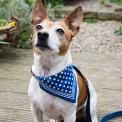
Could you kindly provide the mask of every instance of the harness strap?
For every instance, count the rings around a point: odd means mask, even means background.
[[[88,97],[87,101],[86,110],[86,122],[92,122],[91,118],[90,107],[90,93],[89,89],[88,82],[84,76],[76,66],[73,66],[73,67],[83,78],[86,84],[88,95],[87,99]]]

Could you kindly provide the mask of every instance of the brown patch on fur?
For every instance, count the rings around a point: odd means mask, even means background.
[[[72,39],[73,35],[71,29],[70,31],[64,21],[61,22],[59,22],[59,25],[64,29],[65,33],[65,38],[62,40],[61,45],[59,51],[60,49],[59,55],[65,55],[68,49]]]
[[[46,24],[47,22],[47,27],[50,28],[53,26],[53,22],[48,19],[43,20],[45,21]]]
[[[32,23],[31,21],[32,25],[37,25],[38,24],[43,20],[47,18],[47,14],[45,9],[43,5],[41,0],[36,0],[36,2],[32,10]]]
[[[77,72],[77,76],[79,89],[78,103],[78,107],[82,106],[85,102],[87,97],[87,89],[86,84],[83,77],[80,77],[82,76],[78,73]]]

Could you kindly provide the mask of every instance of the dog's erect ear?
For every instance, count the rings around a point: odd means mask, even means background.
[[[74,35],[79,32],[81,22],[83,18],[83,15],[82,8],[83,7],[79,6],[73,10],[65,19],[65,22],[68,27],[73,33],[73,35]]]
[[[45,9],[43,5],[41,0],[36,0],[36,2],[32,10],[32,25],[35,25],[40,23],[43,19],[47,18],[47,14]]]

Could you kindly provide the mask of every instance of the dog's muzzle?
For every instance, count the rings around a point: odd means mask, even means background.
[[[49,45],[48,47],[48,42],[49,34],[46,32],[38,32],[37,37],[37,42],[36,47],[42,50],[46,49],[50,49]]]

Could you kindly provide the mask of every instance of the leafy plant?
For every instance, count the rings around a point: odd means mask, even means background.
[[[14,42],[15,46],[20,47],[22,47],[22,48],[27,46],[29,46],[24,43],[29,40],[31,40],[30,36],[31,30],[30,25],[29,21],[30,23],[30,19],[31,5],[30,7],[29,3],[25,2],[25,0],[0,0],[0,16],[5,19],[7,20],[11,15],[16,16],[20,22],[20,26],[19,30],[16,31],[14,35],[15,36],[12,36],[11,40],[13,40],[13,44]],[[24,44],[26,45],[24,46],[23,46]],[[32,41],[28,41],[30,42]]]
[[[7,24],[7,21],[4,19],[0,18],[0,26],[3,26]]]
[[[88,18],[90,19],[85,19],[84,22],[91,23],[96,23],[97,21],[97,19],[92,19]]]
[[[122,36],[122,27],[118,28],[120,29],[115,30],[115,32],[114,33],[118,36]]]
[[[45,7],[49,7],[50,6],[54,8],[62,8],[64,6],[63,1],[64,0],[44,0],[42,1]]]

